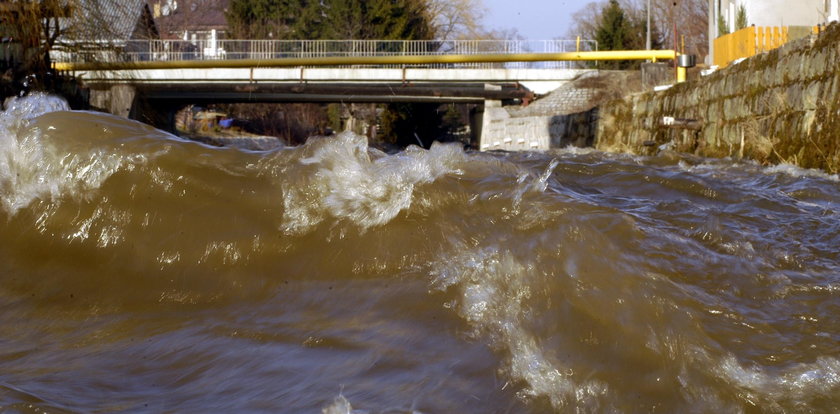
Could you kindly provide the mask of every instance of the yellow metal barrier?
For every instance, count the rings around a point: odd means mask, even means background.
[[[714,64],[723,67],[738,59],[750,57],[760,53],[772,50],[781,46],[790,41],[811,33],[819,34],[819,27],[797,26],[790,27],[786,26],[778,27],[759,27],[751,26],[720,37],[714,40]]]
[[[627,50],[623,51],[585,51],[558,53],[483,54],[455,55],[417,55],[395,56],[357,56],[268,59],[211,60],[116,62],[75,63],[63,62],[54,63],[54,69],[62,71],[170,69],[223,68],[297,67],[302,66],[386,65],[418,65],[441,64],[500,62],[578,61],[623,60],[662,60],[675,59],[677,54],[674,50]]]
[[[748,27],[718,38],[714,40],[714,64],[723,67],[727,66],[729,63],[737,59],[752,56],[756,54],[756,27]]]

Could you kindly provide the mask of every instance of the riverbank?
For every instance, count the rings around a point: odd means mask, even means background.
[[[255,134],[245,131],[237,129],[222,129],[217,131],[213,130],[199,132],[181,131],[179,129],[178,133],[181,137],[214,146],[225,147],[231,147],[248,150],[263,151],[276,149],[284,146],[283,142],[276,137]]]
[[[637,93],[605,103],[598,108],[597,137],[594,145],[598,150],[648,155],[667,149],[708,157],[750,159],[763,164],[789,164],[805,168],[821,169],[830,173],[840,172],[840,24],[835,23],[827,27],[822,33],[790,43],[780,48],[758,55],[694,81],[676,85],[665,91]]]
[[[67,102],[71,109],[78,110],[86,110],[90,109],[89,100],[89,90],[83,86],[82,82],[73,77],[53,74],[48,72],[23,78],[13,76],[11,70],[0,77],[0,103],[4,108],[6,99],[13,97],[22,96],[32,91],[41,91],[62,97]]]

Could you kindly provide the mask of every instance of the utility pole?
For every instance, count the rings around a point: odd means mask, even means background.
[[[718,31],[717,26],[717,21],[718,21],[716,9],[717,9],[716,0],[708,0],[708,51],[707,62],[709,66],[714,65],[714,40],[717,36]]]
[[[651,50],[652,45],[651,44],[651,12],[650,14],[651,8],[651,0],[647,0],[647,8],[646,41],[646,50]],[[710,2],[713,0],[709,0]]]
[[[677,0],[674,0],[670,12],[670,16],[672,23],[673,49],[678,55],[680,52],[678,48],[677,33],[677,24],[675,16],[677,5]],[[678,68],[678,63],[676,57],[673,61],[673,68],[675,75],[675,79],[679,79],[680,72]]]

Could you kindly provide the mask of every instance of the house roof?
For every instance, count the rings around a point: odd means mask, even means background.
[[[139,25],[146,25],[148,37],[156,37],[157,29],[154,22],[151,18],[151,13],[145,0],[77,0],[71,17],[66,19],[68,23],[64,23],[68,28],[67,37],[74,40],[121,42],[135,37],[135,32]]]
[[[155,21],[163,37],[178,37],[186,31],[196,31],[223,30],[227,29],[226,11],[230,0],[183,0],[177,3],[178,7],[167,14],[155,17]],[[162,4],[166,1],[151,1],[153,7],[157,4]]]

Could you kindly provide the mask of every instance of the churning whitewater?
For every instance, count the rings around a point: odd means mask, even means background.
[[[304,146],[261,152],[211,147],[181,139],[137,122],[99,113],[71,111],[58,97],[34,95],[5,103],[0,130],[0,411],[31,413],[144,412],[423,413],[660,412],[833,412],[840,404],[840,184],[838,176],[786,166],[766,167],[743,161],[703,159],[665,151],[652,158],[571,149],[537,153],[478,153],[440,144],[389,155],[369,147],[365,137],[348,133],[310,139]]]

